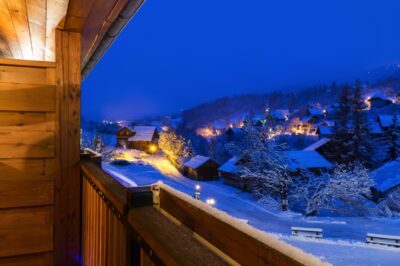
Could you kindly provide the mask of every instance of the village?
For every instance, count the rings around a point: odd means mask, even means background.
[[[197,129],[196,134],[210,142],[215,141],[216,138],[222,138],[225,143],[240,141],[243,137],[243,132],[250,127],[259,131],[267,131],[267,139],[275,139],[281,136],[290,136],[294,138],[304,136],[309,139],[307,145],[301,149],[283,150],[279,152],[286,157],[289,171],[294,177],[303,171],[307,171],[319,175],[331,170],[340,162],[340,158],[334,154],[335,144],[333,140],[336,131],[337,115],[340,110],[340,103],[327,106],[316,105],[308,105],[305,110],[271,109],[266,107],[264,114],[251,116],[247,114],[228,120],[220,120],[209,123],[206,127]],[[241,166],[246,160],[246,156],[237,156],[227,157],[222,161],[204,154],[193,155],[193,151],[179,151],[179,145],[184,146],[184,137],[179,141],[179,136],[173,133],[174,129],[169,123],[159,126],[124,126],[115,133],[117,148],[140,150],[147,154],[154,154],[160,152],[164,152],[172,163],[184,176],[199,181],[222,179],[225,184],[247,191],[251,191],[251,185],[246,178],[241,177]],[[400,111],[398,98],[390,99],[381,92],[363,97],[362,112],[371,114],[366,118],[370,138],[387,138],[392,128],[400,126],[397,121],[396,114],[381,113],[388,108]],[[373,192],[373,200],[378,201],[397,189],[400,185],[400,179],[396,173],[400,171],[400,159],[389,157],[376,164],[372,164],[369,168],[375,184],[370,188]],[[175,143],[168,147],[165,139],[160,141],[160,135],[175,138]]]

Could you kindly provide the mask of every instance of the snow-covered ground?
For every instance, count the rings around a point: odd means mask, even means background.
[[[248,193],[223,184],[221,180],[201,182],[201,198],[204,202],[207,198],[213,198],[216,202],[215,207],[235,217],[248,220],[250,225],[275,235],[280,239],[335,265],[387,265],[400,266],[400,248],[366,244],[365,237],[367,232],[371,233],[400,235],[400,219],[381,219],[375,218],[339,217],[329,218],[325,217],[307,218],[300,214],[269,209],[264,205],[258,202]],[[128,166],[117,166],[103,162],[103,168],[110,174],[121,181],[125,186],[140,186],[149,185],[160,181],[189,195],[193,195],[196,182],[181,175],[162,154],[142,156],[140,151],[123,150],[124,159],[135,163]],[[316,240],[307,238],[291,237],[290,226],[313,227],[323,228],[324,239]]]

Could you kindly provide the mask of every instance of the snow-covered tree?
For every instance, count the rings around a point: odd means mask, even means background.
[[[105,144],[105,143],[100,135],[95,135],[92,140],[91,147],[93,149],[97,152],[101,153],[103,152],[106,145]]]
[[[281,200],[283,210],[287,210],[287,200],[289,192],[289,187],[292,181],[292,178],[289,173],[287,160],[283,155],[281,146],[277,144],[270,136],[269,130],[260,130],[251,126],[243,128],[243,136],[240,142],[231,142],[226,145],[232,154],[241,158],[239,165],[240,171],[240,176],[253,193],[255,197],[259,199],[269,195]]]
[[[186,141],[182,136],[178,135],[172,130],[170,128],[170,130],[163,132],[160,134],[159,145],[160,149],[166,154],[171,161],[175,163],[177,162],[179,158],[192,156],[191,155],[192,153],[192,149],[190,141]]]
[[[375,214],[380,216],[391,217],[400,217],[400,189],[398,189],[390,193],[382,200],[378,203],[375,209]]]
[[[361,163],[356,162],[345,165],[343,164],[337,166],[334,170],[333,173],[328,175],[326,181],[320,183],[309,200],[307,205],[306,212],[307,215],[314,215],[323,210],[345,215],[363,215],[368,212],[367,201],[366,196],[370,196],[370,188],[373,184],[373,182],[368,171]]]

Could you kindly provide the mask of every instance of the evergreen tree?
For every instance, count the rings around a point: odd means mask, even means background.
[[[347,162],[351,160],[352,154],[352,140],[350,132],[349,127],[350,116],[352,103],[350,95],[350,89],[348,85],[344,85],[341,91],[339,102],[339,108],[336,117],[336,122],[335,131],[334,135],[332,139],[332,148],[333,146],[332,154],[329,155],[330,158],[334,158],[340,162]]]
[[[393,123],[389,130],[390,138],[390,146],[389,153],[390,157],[392,160],[397,159],[400,155],[400,129],[399,122],[396,114],[393,117]]]
[[[351,146],[351,156],[347,157],[352,161],[357,161],[365,163],[369,163],[369,159],[372,151],[370,145],[368,135],[368,129],[365,114],[363,110],[365,106],[364,102],[362,98],[361,89],[361,85],[360,81],[356,81],[355,86],[352,108],[353,120],[353,128],[352,137],[350,142],[348,142]]]

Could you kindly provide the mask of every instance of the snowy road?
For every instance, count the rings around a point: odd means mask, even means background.
[[[222,181],[201,182],[201,197],[204,202],[208,198],[213,198],[217,201],[215,207],[235,217],[248,220],[250,225],[275,235],[282,240],[336,265],[381,265],[396,266],[400,265],[400,248],[395,248],[380,246],[373,246],[365,244],[365,236],[367,232],[400,235],[400,219],[389,219],[345,218],[307,218],[299,214],[289,212],[285,213],[268,209],[263,205],[255,201],[250,194],[223,184]],[[136,185],[140,186],[149,185],[160,181],[190,195],[194,194],[194,186],[198,183],[183,176],[162,156],[158,155],[139,159],[136,153],[125,152],[125,159],[135,162],[144,161],[141,165],[137,163],[129,166],[116,166],[108,164],[103,164],[104,169],[127,185]],[[290,226],[317,227],[324,228],[324,240],[301,239],[290,236]]]

